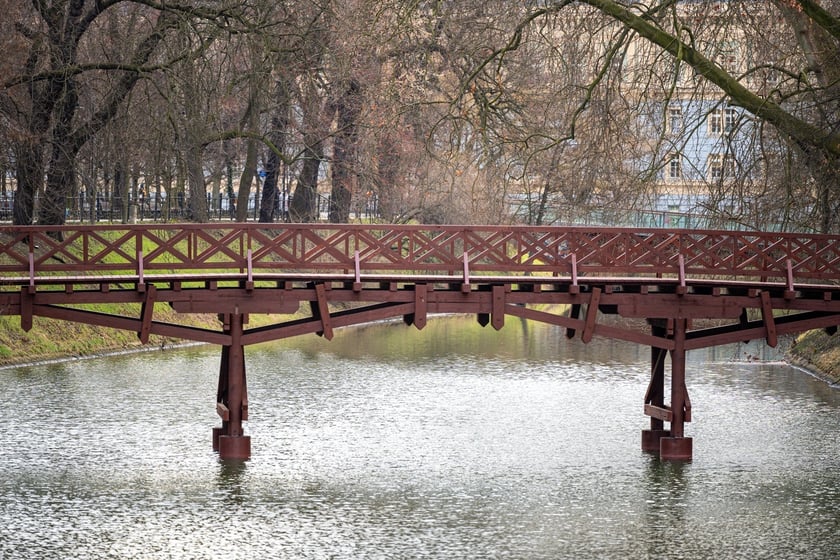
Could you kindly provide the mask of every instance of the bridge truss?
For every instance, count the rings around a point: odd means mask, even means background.
[[[659,453],[663,459],[692,459],[692,438],[685,436],[684,424],[691,421],[691,404],[686,384],[685,357],[688,350],[762,338],[775,347],[779,336],[820,328],[835,330],[840,321],[840,236],[717,231],[548,227],[264,224],[161,224],[130,226],[0,227],[0,314],[19,316],[23,330],[31,330],[35,316],[133,331],[144,344],[153,334],[222,346],[217,403],[223,426],[213,430],[213,443],[222,458],[250,458],[250,437],[244,434],[248,406],[244,348],[248,345],[313,333],[329,339],[337,328],[397,317],[421,330],[432,313],[473,313],[480,324],[501,330],[509,316],[565,327],[567,336],[588,343],[595,335],[651,346],[651,378],[643,399],[643,412],[650,417],[651,427],[642,434],[642,449]],[[217,330],[159,321],[155,316],[155,304],[166,304],[180,314],[217,314],[221,320]],[[92,310],[92,305],[133,303],[137,313],[118,316]],[[248,329],[248,316],[268,313],[274,322]],[[665,362],[670,361],[670,393],[665,393]],[[622,321],[604,321],[610,315],[622,317]]]

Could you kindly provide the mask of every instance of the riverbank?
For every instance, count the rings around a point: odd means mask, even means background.
[[[791,347],[786,356],[790,363],[808,370],[828,383],[833,385],[840,384],[840,334],[830,335],[823,330],[815,330],[800,335]]]
[[[147,345],[141,345],[136,333],[34,317],[33,327],[28,333],[21,330],[19,316],[0,316],[0,366],[9,366],[61,359],[90,357],[117,352],[141,351],[145,348],[163,348],[185,345],[183,340],[152,335]],[[791,364],[805,369],[830,384],[840,384],[840,334],[831,337],[821,329],[800,335],[785,356]],[[216,315],[189,315],[189,325],[216,330],[220,327]],[[155,320],[182,323],[185,317],[176,313],[167,305],[159,304],[155,310]],[[251,325],[271,323],[271,317],[260,315],[251,317]],[[108,312],[124,315],[136,315],[140,310],[123,309],[115,310],[112,306]]]
[[[143,346],[138,339],[137,333],[54,320],[38,317],[33,317],[33,328],[27,333],[20,328],[20,318],[16,316],[0,316],[0,366],[34,363],[60,359],[89,357],[116,352],[141,350]],[[190,326],[218,329],[218,320],[213,316],[196,316],[190,316]],[[181,345],[185,341],[152,335],[147,347],[155,347]],[[174,322],[176,313],[167,306],[161,304],[155,308],[155,320]],[[120,309],[110,306],[107,311],[99,310],[107,313],[125,315],[139,315],[139,310],[130,309],[128,305]]]

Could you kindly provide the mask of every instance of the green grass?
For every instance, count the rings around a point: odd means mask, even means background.
[[[90,356],[125,350],[138,350],[142,348],[136,332],[61,321],[38,317],[33,317],[33,328],[27,333],[20,328],[20,316],[0,316],[0,365],[22,364],[60,358]],[[221,325],[216,314],[178,314],[165,303],[156,303],[154,315],[155,321],[187,325],[220,331]],[[140,304],[98,304],[81,306],[85,310],[130,317],[139,317]],[[190,342],[180,339],[151,335],[147,346],[175,345]],[[253,314],[249,316],[249,329],[279,320],[277,316]],[[290,316],[283,316],[285,321]]]
[[[137,333],[87,325],[54,320],[38,317],[33,317],[33,328],[27,333],[20,328],[20,318],[16,316],[0,316],[0,365],[37,362],[47,359],[96,355],[112,351],[137,349],[141,347]],[[215,316],[203,315],[176,316],[175,312],[165,304],[157,304],[156,309],[155,320],[182,323],[186,321],[195,326],[219,329],[219,323]],[[139,306],[125,305],[107,305],[85,306],[86,309],[112,314],[137,317],[139,313]],[[149,344],[154,345],[183,343],[182,340],[159,337],[152,335]]]
[[[789,353],[791,360],[823,377],[828,381],[834,383],[840,383],[840,334],[829,335],[823,330],[815,330],[804,333],[797,338]]]

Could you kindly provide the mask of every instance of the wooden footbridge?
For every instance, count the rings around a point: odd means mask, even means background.
[[[691,460],[692,440],[683,430],[692,417],[685,370],[687,350],[757,339],[776,345],[779,336],[819,328],[834,330],[840,323],[840,236],[718,231],[552,227],[356,225],[175,224],[126,226],[0,227],[0,314],[19,316],[24,331],[32,328],[34,316],[134,331],[144,344],[152,334],[220,345],[222,354],[216,406],[222,426],[213,430],[213,445],[223,459],[250,458],[250,437],[243,432],[248,406],[244,347],[248,345],[311,333],[331,338],[336,328],[397,317],[422,330],[430,313],[474,313],[479,323],[501,329],[509,316],[557,325],[587,344],[595,335],[651,346],[651,380],[639,403],[652,424],[642,435],[642,448],[673,460]],[[218,331],[156,320],[155,304],[167,304],[179,314],[217,314],[221,322]],[[99,313],[90,306],[127,303],[132,312],[122,316]],[[250,314],[270,314],[277,322],[248,329]],[[666,393],[665,361],[670,362],[670,390]],[[616,315],[637,321],[604,321],[604,315]],[[601,406],[609,410],[608,394]]]

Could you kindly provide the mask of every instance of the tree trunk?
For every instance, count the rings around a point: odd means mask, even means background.
[[[320,139],[314,140],[310,137],[311,143],[307,142],[306,154],[293,196],[290,205],[291,221],[305,223],[318,221],[318,208],[317,193],[318,179],[321,162],[323,158],[323,147]]]
[[[236,217],[237,221],[242,222],[247,221],[249,206],[249,200],[251,188],[256,176],[257,156],[257,145],[255,140],[249,139],[247,143],[246,159],[240,179],[237,200]]]
[[[112,211],[117,208],[119,211],[120,220],[123,224],[128,222],[129,204],[129,179],[127,170],[127,166],[123,160],[118,160],[115,165],[114,176],[114,193],[112,207]]]
[[[263,187],[260,206],[259,221],[265,223],[271,223],[276,219],[280,195],[278,185],[282,162],[280,155],[271,149],[265,160],[265,167],[266,175]],[[272,127],[269,134],[269,138],[276,150],[285,151],[284,135],[290,126],[288,115],[289,111],[289,89],[284,80],[280,79],[276,83],[275,94],[276,109],[271,121]]]
[[[356,80],[351,80],[346,90],[337,101],[335,105],[338,127],[335,137],[334,144],[332,167],[332,187],[329,214],[329,221],[333,223],[345,223],[349,222],[354,182],[355,158],[358,149],[357,145],[358,137],[357,131],[359,114],[361,109],[359,96],[360,86]]]
[[[836,42],[825,29],[817,25],[802,9],[801,5],[780,1],[776,4],[793,30],[797,41],[808,63],[807,67],[823,90],[822,99],[836,100],[840,92],[840,53],[836,46]],[[840,202],[837,189],[840,179],[840,157],[824,148],[815,148],[803,142],[798,142],[805,154],[805,162],[815,182],[815,195],[818,211],[818,221],[821,233],[830,233],[838,229],[837,207]],[[840,122],[840,116],[837,103],[816,103],[819,120],[830,127]]]
[[[206,186],[204,178],[202,148],[196,144],[191,144],[187,154],[187,171],[189,194],[189,198],[187,202],[187,207],[188,219],[194,222],[201,223],[207,222],[209,218],[208,207],[206,196]]]
[[[40,224],[61,225],[66,221],[66,197],[75,190],[75,159],[79,148],[74,143],[72,137],[73,120],[78,106],[78,95],[75,82],[71,77],[61,81],[62,87],[61,96],[57,104],[52,132],[52,152],[50,158],[45,195],[38,212]]]
[[[272,151],[266,159],[266,175],[262,189],[262,194],[260,202],[259,222],[264,223],[270,223],[274,222],[277,214],[277,209],[279,196],[278,187],[278,180],[280,169],[281,161],[277,154]]]
[[[400,161],[395,140],[386,134],[380,142],[378,150],[378,194],[378,211],[384,220],[392,222],[399,212],[399,202],[397,198],[397,184],[400,166]]]
[[[15,148],[17,189],[14,194],[13,211],[13,224],[18,225],[29,225],[33,224],[35,199],[41,185],[44,171],[44,160],[42,148],[40,144],[27,141],[17,143]]]
[[[45,170],[45,153],[44,149],[54,107],[60,95],[61,87],[57,79],[29,84],[28,93],[31,98],[30,112],[25,119],[25,137],[15,144],[17,189],[14,197],[13,220],[14,225],[31,225],[34,219],[36,198],[43,185]],[[40,49],[40,45],[35,44],[32,49],[25,65],[25,71],[30,74],[34,74],[41,61],[43,54]]]

